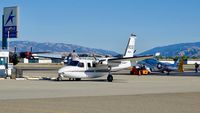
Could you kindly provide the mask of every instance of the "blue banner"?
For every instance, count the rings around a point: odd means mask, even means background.
[[[18,31],[17,33],[18,28],[17,30],[18,24],[18,7],[16,6],[12,6],[14,7],[6,7],[4,8],[3,23],[3,28],[2,33],[3,31],[2,35],[3,33],[3,38],[17,38],[18,36]]]
[[[17,26],[3,26],[3,38],[16,38],[17,36]]]

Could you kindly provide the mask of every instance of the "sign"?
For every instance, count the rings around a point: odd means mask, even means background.
[[[18,31],[17,33],[18,29],[17,30],[18,26],[18,7],[16,6],[12,7],[6,7],[4,8],[3,23],[3,38],[17,38],[18,36]]]

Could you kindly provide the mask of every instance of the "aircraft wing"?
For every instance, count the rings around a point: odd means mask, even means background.
[[[31,55],[34,57],[48,58],[55,59],[63,59],[69,55],[69,53],[55,53],[51,52],[53,53],[48,52],[46,53],[35,53]],[[95,57],[93,56],[98,57],[104,57],[102,55],[94,54],[96,55],[84,53],[80,53],[77,55],[81,58],[90,57]]]
[[[59,59],[63,59],[63,55],[59,54],[33,54],[34,57],[39,57],[46,58]]]
[[[114,58],[108,59],[108,62],[113,63],[119,63],[117,62],[121,63],[121,61],[126,61],[137,62],[148,58],[152,58],[155,56],[153,55],[146,55],[142,56],[135,56],[131,57],[119,58]]]

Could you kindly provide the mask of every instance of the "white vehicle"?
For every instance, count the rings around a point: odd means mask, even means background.
[[[108,82],[112,82],[113,81],[113,77],[111,73],[112,71],[116,71],[131,67],[131,61],[136,60],[134,61],[143,60],[147,58],[151,58],[153,57],[152,55],[144,56],[134,56],[135,47],[135,43],[136,35],[132,34],[131,33],[131,37],[129,39],[124,56],[122,57],[124,58],[102,58],[100,59],[94,58],[94,60],[84,60],[82,59],[70,61],[71,62],[67,65],[58,70],[58,76],[57,80],[59,81],[62,80],[63,77],[69,78],[70,79],[81,80],[81,78],[96,78],[101,77],[107,75],[107,80]]]

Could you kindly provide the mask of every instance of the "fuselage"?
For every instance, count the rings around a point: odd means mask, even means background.
[[[68,78],[96,78],[104,76],[109,74],[110,68],[112,72],[113,71],[116,71],[130,67],[131,65],[130,61],[122,61],[118,63],[114,64],[116,63],[110,64],[108,66],[108,61],[107,59],[100,64],[97,63],[93,60],[83,60],[73,61],[65,66],[61,68],[60,68],[58,72],[60,76]]]
[[[98,68],[96,63],[92,60],[81,60],[77,61],[72,61],[71,64],[69,64],[65,66],[60,69],[59,70],[58,72],[61,76],[69,78],[95,78],[103,76],[108,74],[108,66],[104,65],[105,66],[98,66]]]
[[[178,69],[177,63],[173,64],[160,62],[158,60],[154,59],[146,59],[137,63],[140,65],[144,65],[148,67],[148,69],[149,67],[151,71],[156,72],[162,72],[167,71],[165,72],[177,71]]]

